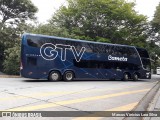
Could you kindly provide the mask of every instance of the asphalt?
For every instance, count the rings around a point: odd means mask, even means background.
[[[157,84],[147,93],[146,94],[141,100],[135,108],[131,110],[131,113],[135,113],[139,111],[148,111],[148,113],[139,112],[141,116],[142,115],[141,117],[126,117],[122,120],[159,120],[160,118],[160,117],[156,117],[160,115],[160,81],[157,81]],[[143,116],[145,113],[147,117]],[[155,117],[150,117],[150,116],[154,116]]]
[[[6,77],[6,80],[3,80],[1,85],[7,85],[1,87],[2,91],[5,87],[5,92],[8,87],[10,92],[11,89],[12,91],[11,94],[13,94],[12,92],[15,91],[18,93],[24,95],[24,91],[21,90],[30,89],[28,90],[32,89],[32,93],[34,91],[40,91],[42,88],[43,85],[43,90],[52,91],[58,90],[58,92],[62,89],[62,91],[65,87],[65,90],[70,90],[71,87],[72,92],[74,90],[74,86],[77,91],[77,86],[74,85],[78,83],[79,82],[70,82],[74,84],[72,85],[71,83],[71,85],[67,83],[63,84],[60,83],[62,82],[56,82],[55,84],[51,84],[43,81],[38,84],[34,84],[38,82],[36,80],[31,82],[32,81],[25,82],[27,81],[21,82],[17,82],[20,81],[15,79],[16,89],[17,90],[13,90],[15,89],[15,86],[13,86],[13,82],[9,82],[9,84]],[[146,111],[146,107],[143,106],[147,106],[147,111],[159,111],[160,113],[160,75],[154,75],[154,81],[157,81],[157,83],[154,87],[153,85],[151,88],[153,87],[153,89],[147,93],[139,104],[141,107],[137,108],[139,109],[134,111]],[[160,117],[147,117],[145,118],[139,118],[142,120],[160,120]],[[88,91],[88,86],[85,85],[89,82],[90,84],[90,81],[86,82],[80,82],[82,83],[80,84],[84,87],[82,88],[86,87]],[[110,82],[108,82],[106,86],[106,84],[103,84],[101,90],[104,86],[105,87],[114,87],[109,84]],[[95,82],[96,86],[96,87],[100,88],[100,82]],[[84,106],[82,106],[82,104],[76,106],[77,109],[81,109],[81,107],[84,108]],[[106,104],[106,105],[103,104],[103,106],[99,106],[101,109],[104,105],[106,109],[106,106],[109,105],[111,104]],[[114,99],[116,102],[114,103],[117,103],[118,100],[113,98],[112,101],[113,104]],[[94,87],[92,86],[94,82],[91,82],[93,83],[88,85],[90,85],[89,88],[90,88]],[[62,100],[70,99],[71,98],[66,98],[62,97]],[[33,99],[30,98],[29,100],[27,98],[27,101],[31,102],[30,101],[31,100],[33,102]],[[72,105],[68,106],[70,108],[75,107],[75,103],[72,107]],[[46,98],[43,100],[50,99],[51,101],[48,102],[52,102],[52,100],[50,98]],[[117,81],[115,82],[114,80],[114,84],[117,83],[119,84],[119,82]],[[131,83],[134,84],[131,82],[129,81],[128,84],[129,86]],[[57,101],[61,100],[61,98],[57,98]],[[75,96],[72,97],[78,98],[76,97],[80,97],[75,95]],[[132,99],[137,98],[135,95]],[[10,105],[8,102],[5,106]],[[133,117],[129,120],[134,120],[134,118]],[[26,83],[24,84],[28,86],[23,86],[25,85],[20,83]],[[81,86],[80,86],[78,84],[78,88],[80,87],[80,88],[81,90]],[[52,109],[46,108],[46,110],[50,110]],[[125,84],[120,82],[120,85],[123,84],[121,85]],[[12,100],[11,105],[13,105],[13,101]],[[128,99],[126,100],[132,100],[127,97]],[[138,120],[137,116],[135,119],[136,120]],[[39,99],[37,98],[38,99],[34,99],[35,101]],[[20,103],[21,102],[18,102],[18,106]],[[115,87],[120,87],[119,85]],[[88,108],[90,106],[87,106],[87,110]],[[96,110],[98,109],[96,105]],[[134,82],[135,85],[137,83],[135,82]],[[17,98],[16,101],[15,103],[17,103]],[[4,97],[7,95],[5,94],[3,95],[5,95]],[[56,101],[55,97],[54,100],[55,101]],[[121,97],[121,101],[123,101]],[[127,83],[126,81],[125,86]],[[141,82],[136,82],[138,83],[140,83]],[[102,100],[100,103],[103,102]],[[82,85],[83,83],[85,84],[83,85]],[[60,88],[61,85],[62,88]],[[81,97],[83,97],[83,96],[79,96]],[[105,103],[107,103],[106,100]],[[108,103],[110,103],[109,100]],[[93,109],[93,107],[90,108]],[[129,118],[125,119],[128,120],[128,119]],[[106,95],[106,90],[105,93]],[[151,85],[150,83],[149,85]],[[49,86],[50,84],[50,88]],[[58,89],[57,88],[58,85]],[[18,90],[20,89],[20,91]],[[61,104],[63,104],[62,102]],[[110,106],[112,107],[114,106]],[[112,83],[112,80],[111,82]],[[41,83],[43,84],[40,84]],[[19,87],[20,85],[20,88]],[[21,87],[22,86],[24,87]],[[88,97],[88,94],[87,95]]]

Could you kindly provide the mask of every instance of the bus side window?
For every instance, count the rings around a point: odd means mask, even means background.
[[[37,58],[31,57],[27,57],[27,65],[32,66],[36,66],[37,64]]]
[[[27,39],[27,41],[28,45],[34,47],[38,47],[38,44],[36,42],[38,41],[34,41],[31,39]]]

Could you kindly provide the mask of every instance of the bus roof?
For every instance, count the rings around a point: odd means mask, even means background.
[[[75,39],[69,38],[60,37],[54,36],[45,35],[39,34],[25,33],[21,36],[25,36],[29,35],[34,36],[45,37],[59,39],[64,40],[75,41],[82,42],[91,43],[100,44],[104,44],[105,46],[105,44],[118,46],[129,47],[134,47],[135,49],[135,46],[126,45],[116,44],[108,43],[102,42],[98,42],[86,40]]]

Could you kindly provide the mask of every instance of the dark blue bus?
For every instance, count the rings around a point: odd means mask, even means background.
[[[145,49],[133,46],[113,44],[80,40],[51,36],[32,34],[24,34],[22,38],[21,51],[21,74],[23,77],[30,78],[38,79],[43,78],[54,81],[65,80],[67,81],[79,79],[90,80],[99,79],[97,80],[104,79],[115,79],[126,80],[131,79],[135,80],[142,79],[151,79],[151,66],[150,59],[148,53]]]

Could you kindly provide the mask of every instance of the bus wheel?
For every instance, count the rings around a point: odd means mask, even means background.
[[[129,79],[129,75],[126,73],[124,73],[123,78],[124,81],[128,81]]]
[[[74,77],[74,73],[71,71],[66,71],[63,76],[63,79],[66,81],[72,81]]]
[[[138,75],[136,74],[133,75],[133,80],[136,81],[138,80]]]
[[[48,80],[53,81],[57,81],[61,80],[61,76],[60,72],[56,71],[51,71],[53,72],[50,72],[48,79]]]

